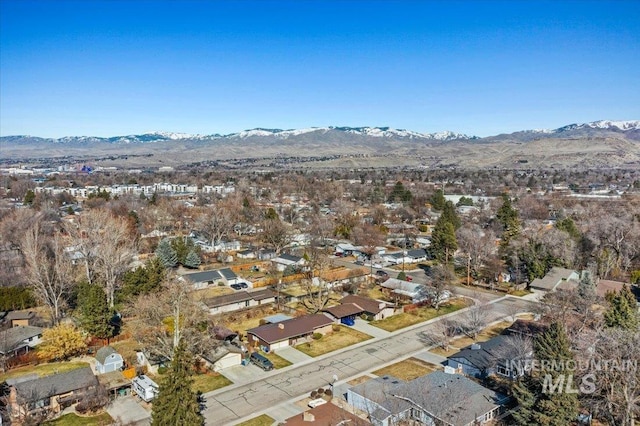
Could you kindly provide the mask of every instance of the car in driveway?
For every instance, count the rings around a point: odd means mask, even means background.
[[[274,370],[273,369],[274,367],[272,362],[268,359],[262,355],[256,352],[252,352],[250,356],[250,361],[254,364],[266,371]]]
[[[386,272],[387,271],[382,270],[378,270],[375,272],[376,276],[386,278],[390,275]]]
[[[239,284],[232,284],[229,286],[233,289],[237,291],[242,289],[242,286]]]
[[[355,325],[355,321],[354,318],[350,317],[343,317],[345,318],[341,318],[340,322],[348,326],[353,326]]]
[[[237,284],[243,289],[247,289],[248,288],[248,284],[245,282],[241,282]]]
[[[360,260],[357,260],[353,263],[356,265],[362,266],[364,265],[364,261]]]

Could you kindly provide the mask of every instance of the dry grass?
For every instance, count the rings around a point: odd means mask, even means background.
[[[271,426],[275,421],[274,419],[269,416],[265,414],[260,415],[244,422],[238,424],[237,426]]]
[[[289,361],[273,352],[265,353],[261,351],[260,352],[261,354],[271,361],[274,366],[275,369],[278,369],[286,367],[291,365],[293,364]]]
[[[459,337],[452,341],[446,350],[440,347],[429,350],[433,353],[444,356],[449,356],[474,343],[485,342],[500,334],[513,323],[510,322],[502,321],[502,322],[492,325],[482,330],[478,335],[476,339],[474,339],[468,336]]]
[[[0,374],[0,384],[8,379],[19,377],[25,375],[34,373],[41,377],[48,376],[53,374],[67,372],[84,367],[89,366],[89,362],[72,361],[68,362],[56,362],[39,364],[34,366],[26,366],[13,369],[3,374]]]
[[[407,313],[402,313],[380,320],[370,322],[371,325],[375,326],[387,331],[391,332],[441,316],[464,308],[468,306],[469,301],[465,299],[452,299],[452,300],[441,306],[439,310],[428,307],[421,307]]]
[[[43,426],[105,426],[113,424],[113,420],[108,413],[105,412],[94,416],[80,416],[75,413],[70,413],[53,420],[43,423]]]
[[[295,348],[312,357],[316,357],[369,339],[372,337],[366,334],[342,325],[340,325],[338,331],[334,331],[324,336],[319,340],[314,340],[310,342],[297,345]]]
[[[234,383],[224,376],[218,373],[209,373],[199,374],[193,376],[194,380],[193,388],[195,391],[199,391],[203,393],[209,392],[223,387]]]
[[[137,357],[136,352],[141,348],[138,342],[137,342],[133,338],[122,341],[111,343],[110,346],[111,346],[122,355],[123,359],[127,361],[130,365],[134,365],[137,361]]]
[[[355,378],[347,382],[349,385],[354,386],[365,382],[371,379],[371,377],[367,375],[363,375]]]
[[[204,300],[215,297],[228,294],[234,293],[234,290],[227,286],[217,286],[217,285],[205,289],[192,291],[192,294],[196,300]]]
[[[389,375],[407,381],[409,381],[437,370],[439,367],[415,358],[410,358],[372,372],[376,375],[379,376]]]
[[[365,297],[368,297],[374,299],[387,300],[387,298],[385,294],[381,291],[381,287],[379,286],[374,286],[373,288],[365,290],[362,291],[361,295]]]

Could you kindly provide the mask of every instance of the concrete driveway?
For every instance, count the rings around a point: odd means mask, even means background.
[[[435,365],[445,365],[447,358],[437,354],[427,351],[423,351],[413,355],[413,357]]]
[[[294,364],[304,362],[313,359],[313,358],[294,348],[295,347],[288,346],[288,347],[277,349],[274,353],[289,361]]]
[[[116,399],[107,409],[108,414],[116,421],[120,424],[143,426],[151,425],[151,414],[147,411],[137,402],[133,396],[124,396]]]
[[[246,366],[240,365],[232,366],[221,370],[220,373],[226,377],[234,383],[249,383],[254,380],[262,378],[266,376],[266,372],[254,364],[250,363]]]
[[[356,318],[354,326],[351,327],[356,330],[362,332],[369,335],[373,337],[378,337],[380,338],[389,336],[390,332],[371,325],[366,321],[360,318]]]

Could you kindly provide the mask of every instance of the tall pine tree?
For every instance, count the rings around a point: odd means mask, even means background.
[[[200,411],[200,406],[197,393],[192,388],[194,381],[192,377],[192,356],[186,351],[184,343],[180,342],[175,350],[173,359],[167,372],[161,381],[158,395],[153,404],[152,419],[152,426],[204,425],[204,419]]]
[[[605,324],[609,327],[616,327],[631,331],[637,331],[639,326],[639,319],[637,311],[637,304],[636,299],[628,286],[624,285],[622,289],[616,293],[607,293],[606,298],[609,303],[609,309],[604,313]]]
[[[108,305],[106,295],[102,287],[96,284],[82,283],[78,291],[77,308],[78,317],[81,327],[87,332],[93,336],[103,339],[112,337],[114,332],[114,327],[109,323],[113,315]]]
[[[569,425],[574,422],[578,413],[578,399],[576,393],[567,392],[566,383],[572,376],[572,371],[566,368],[573,359],[573,355],[570,349],[570,343],[562,324],[555,322],[550,325],[548,329],[534,340],[534,353],[540,367],[539,371],[534,371],[531,376],[522,378],[514,385],[513,392],[519,406],[512,416],[518,425],[543,425],[547,426],[564,425]],[[552,392],[545,388],[545,382],[549,384],[549,378],[553,384],[560,383],[559,387]]]
[[[507,193],[502,195],[503,203],[496,215],[497,219],[501,223],[503,228],[502,241],[502,246],[508,246],[512,239],[519,235],[521,226],[519,219],[518,211],[513,207],[511,199]]]
[[[160,241],[156,250],[156,255],[162,264],[166,268],[172,268],[178,265],[178,256],[176,250],[172,247],[171,240],[165,238]]]

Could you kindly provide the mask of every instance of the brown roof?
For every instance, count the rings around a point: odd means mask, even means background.
[[[330,402],[320,405],[305,412],[292,417],[285,420],[284,424],[287,426],[334,426],[341,424],[352,426],[360,426],[371,425],[370,422],[347,411]],[[306,412],[308,420],[303,420]],[[309,415],[314,416],[312,421]],[[343,423],[340,422],[349,420]]]
[[[375,314],[379,313],[383,309],[392,305],[386,302],[385,302],[356,295],[349,295],[340,300],[340,304],[352,303],[357,305],[362,308],[364,312]],[[381,304],[383,307],[381,308]]]
[[[529,320],[517,319],[506,331],[510,334],[518,334],[533,337],[546,331],[548,327],[546,325],[539,322]]]
[[[267,324],[248,330],[247,333],[253,335],[270,344],[312,333],[315,329],[334,323],[330,318],[322,314],[314,314],[299,317],[273,324]]]
[[[323,309],[324,312],[328,312],[336,318],[341,318],[348,317],[354,315],[360,314],[365,310],[358,305],[354,303],[345,303],[347,304],[342,304]]]
[[[597,295],[601,297],[605,297],[607,292],[619,292],[623,287],[626,283],[616,281],[608,280],[604,280],[600,279],[597,284],[596,291]]]

